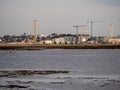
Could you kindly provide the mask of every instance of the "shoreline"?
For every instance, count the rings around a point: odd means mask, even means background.
[[[0,50],[37,50],[52,49],[120,49],[120,45],[105,44],[54,44],[48,45],[34,44],[0,44]]]
[[[11,89],[20,90],[75,90],[73,89],[78,90],[80,89],[85,90],[119,90],[120,86],[120,76],[114,76],[114,77],[110,75],[111,76],[105,75],[106,76],[96,75],[97,76],[91,75],[82,75],[74,73],[70,74],[69,72],[71,71],[64,71],[58,70],[60,71],[52,70],[36,70],[38,71],[30,70],[20,70],[16,71],[0,71],[1,76],[0,78],[1,80],[0,85],[0,89],[3,90],[13,90]]]

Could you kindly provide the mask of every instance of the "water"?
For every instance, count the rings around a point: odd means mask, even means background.
[[[60,74],[40,75],[29,75],[23,76],[17,75],[14,77],[10,76],[6,77],[7,76],[0,77],[0,90],[32,90],[81,90],[120,90],[120,50],[118,49],[69,49],[45,49],[47,50],[39,51],[32,50],[30,51],[24,50],[20,50],[12,51],[0,51],[0,70],[11,70],[27,70],[66,70],[70,71],[70,73],[64,74]],[[13,88],[10,88],[10,85],[18,85]],[[26,88],[20,88],[17,86],[23,86]]]
[[[15,53],[10,53],[10,51],[0,51],[0,69],[52,69],[69,70],[76,70],[80,72],[82,74],[120,74],[120,50],[116,49],[108,49],[110,50],[102,49],[88,49],[80,50],[82,49],[71,50],[67,50],[59,49],[61,50],[55,49],[50,49],[52,50],[36,51],[26,51],[28,50],[15,51]]]

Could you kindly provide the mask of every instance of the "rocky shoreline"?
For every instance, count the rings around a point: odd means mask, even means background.
[[[78,71],[74,72],[61,70],[0,70],[0,90],[34,90],[119,90],[120,88],[120,76],[118,75],[83,75],[76,72]]]

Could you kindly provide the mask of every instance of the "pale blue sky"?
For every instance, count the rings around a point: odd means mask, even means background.
[[[113,25],[114,35],[120,35],[120,0],[0,0],[0,36],[2,36],[7,34],[16,35],[20,35],[24,33],[24,32],[28,34],[33,34],[33,20],[35,19],[39,20],[37,22],[37,33],[40,34],[60,33],[70,33],[74,34],[75,32],[75,28],[74,30],[73,25],[78,25],[85,24],[86,26],[79,29],[79,33],[90,32],[90,24],[88,23],[86,23],[86,21],[93,20],[97,20],[97,21],[101,20],[103,21],[104,20],[106,22],[99,22],[93,23],[93,35],[106,36],[104,35],[108,36],[109,34],[109,24],[112,23]]]

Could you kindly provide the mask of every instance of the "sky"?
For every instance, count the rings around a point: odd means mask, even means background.
[[[53,33],[63,33],[67,34],[68,33],[72,34],[76,34],[76,29],[72,27],[76,25],[86,25],[83,27],[79,27],[79,34],[84,34],[82,33],[89,34],[90,32],[90,23],[85,23],[88,21],[103,21],[101,22],[93,22],[93,35],[96,36],[109,36],[110,34],[110,29],[109,25],[112,24],[113,26],[113,36],[120,35],[120,0],[0,0],[0,36],[9,35],[22,35],[23,33],[32,34],[33,34],[33,20],[37,20],[37,34],[42,34],[47,35]]]

